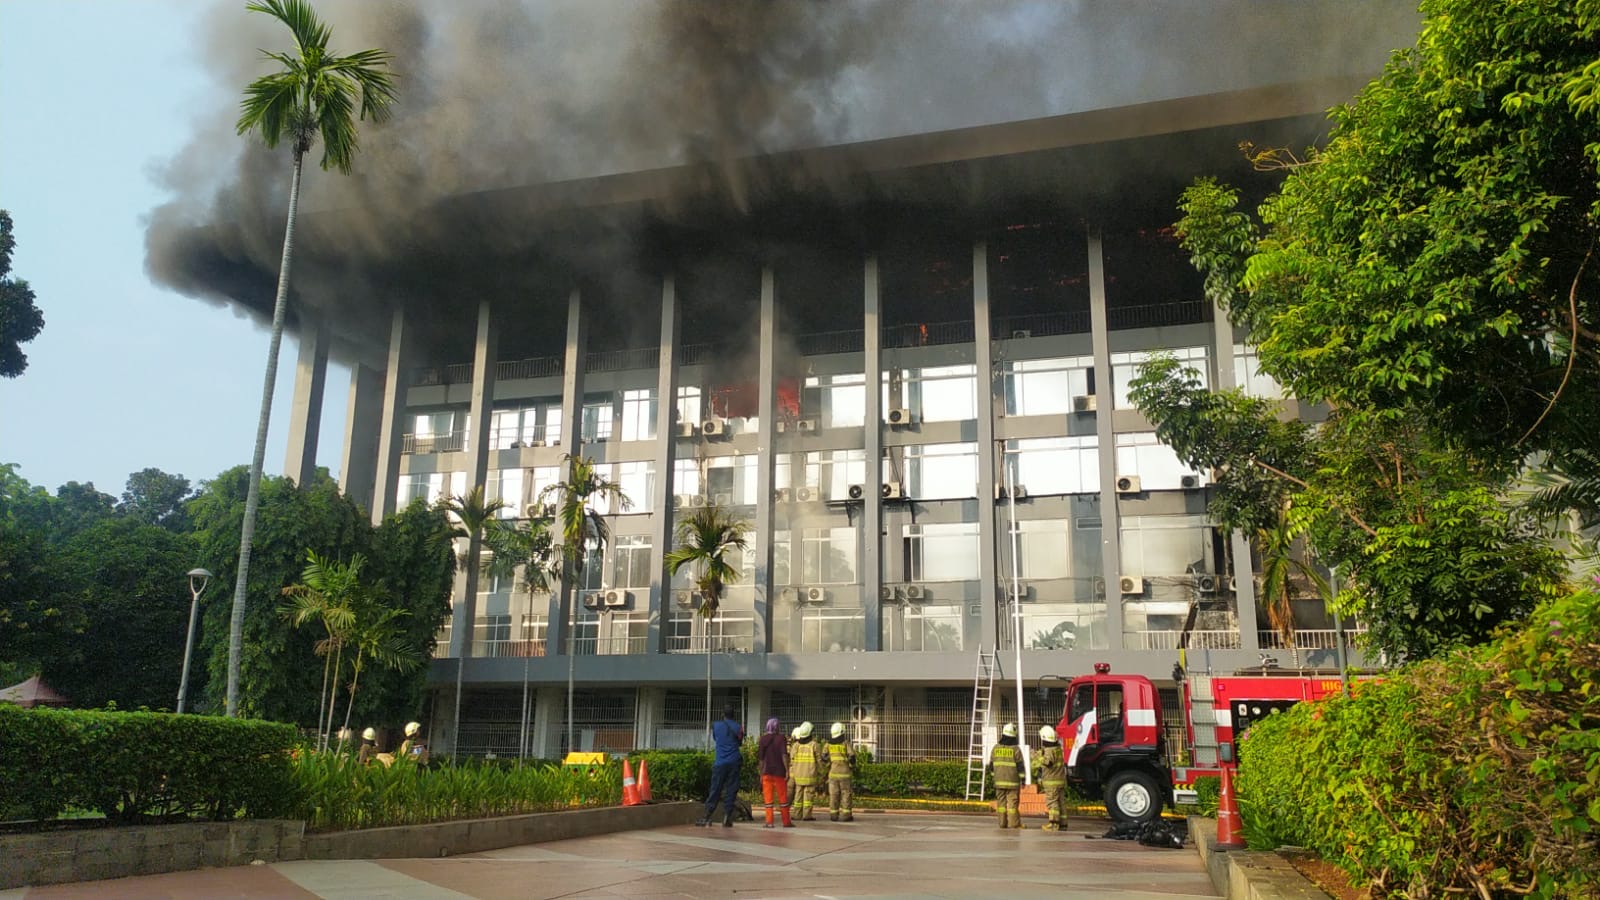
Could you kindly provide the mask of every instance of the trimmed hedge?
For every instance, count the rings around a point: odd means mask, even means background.
[[[1380,682],[1363,684],[1355,697],[1303,704],[1254,726],[1240,745],[1239,802],[1249,844],[1264,849],[1287,843],[1310,847],[1382,896],[1434,897],[1456,892],[1477,896],[1600,897],[1600,595],[1587,592],[1544,603],[1521,627],[1489,644],[1409,666]]]
[[[179,816],[223,820],[236,817],[269,818],[284,814],[293,806],[294,784],[289,766],[297,732],[288,724],[168,713],[26,709],[0,704],[0,810],[19,811],[41,821],[55,818],[71,807],[100,811],[110,820],[124,823]]]
[[[962,759],[898,763],[865,763],[866,754],[859,754],[854,788],[857,794],[896,797],[962,797],[965,791],[966,765]],[[640,760],[648,761],[653,797],[659,800],[704,800],[710,786],[713,755],[707,751],[689,750],[654,750],[638,752],[631,757],[636,773]],[[740,785],[747,790],[759,791],[758,769],[754,755],[755,743],[747,741],[744,746]]]
[[[1196,804],[1201,815],[1216,818],[1219,809],[1221,785],[1220,776],[1197,776],[1194,781],[1193,785],[1196,795]]]

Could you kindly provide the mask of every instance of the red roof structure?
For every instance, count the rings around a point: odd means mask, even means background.
[[[40,676],[35,676],[18,684],[0,690],[0,703],[10,703],[25,708],[30,708],[38,706],[63,707],[70,705],[71,701],[44,683]]]

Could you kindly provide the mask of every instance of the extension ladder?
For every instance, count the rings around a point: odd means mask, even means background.
[[[995,652],[985,652],[980,645],[975,674],[971,726],[965,790],[965,800],[982,799],[986,788],[985,730],[989,720],[993,686],[997,669]]]

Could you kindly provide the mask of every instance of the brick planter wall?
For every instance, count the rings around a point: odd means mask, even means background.
[[[694,802],[675,802],[632,807],[614,807],[541,813],[505,817],[306,835],[303,853],[306,859],[434,858],[627,830],[644,829],[692,823],[702,810],[702,804]]]
[[[259,860],[271,862],[301,858],[304,822],[283,820],[243,820],[232,822],[113,827],[24,834],[0,835],[0,889],[181,871],[209,867],[240,865]]]

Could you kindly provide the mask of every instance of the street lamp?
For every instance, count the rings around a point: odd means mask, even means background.
[[[176,712],[180,714],[184,713],[197,618],[198,602],[210,579],[214,577],[212,572],[203,568],[194,568],[187,573],[192,599],[181,680],[177,698]]]

